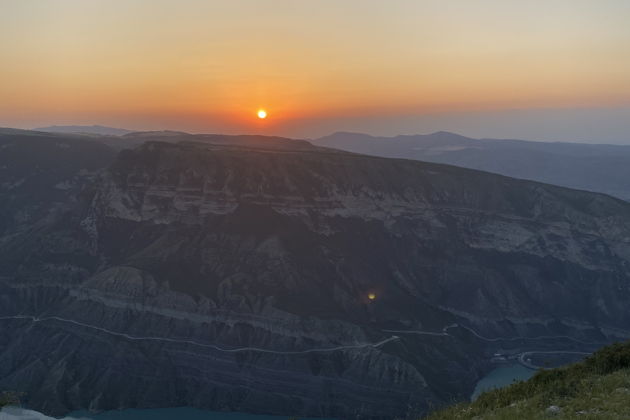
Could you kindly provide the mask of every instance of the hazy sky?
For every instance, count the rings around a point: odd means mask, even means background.
[[[181,129],[197,132],[253,132],[312,137],[340,130],[392,134],[448,130],[479,136],[630,143],[630,1],[624,0],[316,0],[224,0],[0,0],[0,126],[26,127],[54,124],[104,124],[136,129]],[[264,122],[256,119],[257,108],[265,108],[270,115]]]

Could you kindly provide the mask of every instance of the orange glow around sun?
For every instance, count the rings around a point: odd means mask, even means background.
[[[257,115],[259,119],[265,119],[267,117],[267,113],[264,109],[260,109],[257,111]]]

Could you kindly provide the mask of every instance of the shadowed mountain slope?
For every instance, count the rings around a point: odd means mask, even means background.
[[[3,209],[6,221],[0,233],[0,388],[25,392],[29,405],[52,415],[83,408],[191,406],[249,412],[353,418],[417,417],[432,407],[469,396],[478,378],[490,369],[489,360],[498,349],[515,354],[535,350],[590,350],[629,334],[622,329],[630,323],[630,204],[611,197],[439,164],[364,156],[292,143],[278,147],[262,147],[247,136],[245,145],[150,141],[85,171],[78,167],[41,188],[57,192],[59,182],[70,187],[36,202],[18,198],[28,196],[27,184],[13,181],[29,175],[11,167],[2,174],[0,200],[13,203]],[[92,143],[79,160],[86,162],[104,155],[98,143]],[[62,162],[66,147],[45,154]]]

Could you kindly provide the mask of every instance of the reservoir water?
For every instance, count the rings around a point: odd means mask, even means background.
[[[241,413],[229,413],[208,411],[185,407],[179,408],[147,409],[130,409],[109,411],[96,414],[85,411],[73,412],[62,420],[170,420],[174,419],[197,420],[287,420],[292,417],[282,416],[256,415]],[[536,372],[516,363],[498,367],[490,372],[478,382],[470,400],[475,400],[480,394],[488,390],[504,387],[518,381],[529,379]],[[51,417],[29,410],[12,407],[5,407],[0,413],[0,420],[56,420]],[[310,420],[333,420],[333,419],[312,419]],[[309,420],[303,417],[299,417],[300,420]]]
[[[66,420],[170,420],[174,419],[191,420],[288,420],[292,417],[284,416],[255,415],[240,413],[232,413],[205,411],[192,408],[184,407],[180,408],[148,409],[130,409],[110,411],[96,414],[85,411],[74,412],[61,419]],[[57,420],[34,411],[13,407],[6,407],[0,411],[0,420]],[[304,417],[299,417],[300,420],[309,420]],[[313,420],[327,420],[325,419],[310,419]]]
[[[517,363],[514,364],[501,366],[495,369],[490,372],[478,382],[471,397],[473,401],[482,393],[486,391],[507,386],[515,382],[529,379],[536,371],[525,367]]]

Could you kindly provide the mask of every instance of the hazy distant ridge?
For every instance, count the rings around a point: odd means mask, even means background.
[[[86,126],[76,125],[60,126],[54,125],[52,126],[36,128],[33,130],[57,133],[64,133],[87,134],[103,135],[116,136],[120,136],[134,132],[132,130],[96,125]]]
[[[538,181],[579,189],[605,193],[630,201],[630,146],[574,143],[555,143],[519,140],[476,139],[441,131],[425,135],[404,135],[393,137],[378,137],[357,133],[340,132],[311,141],[316,145],[330,147],[353,152],[392,158],[403,158],[449,164],[492,172],[513,177]]]

